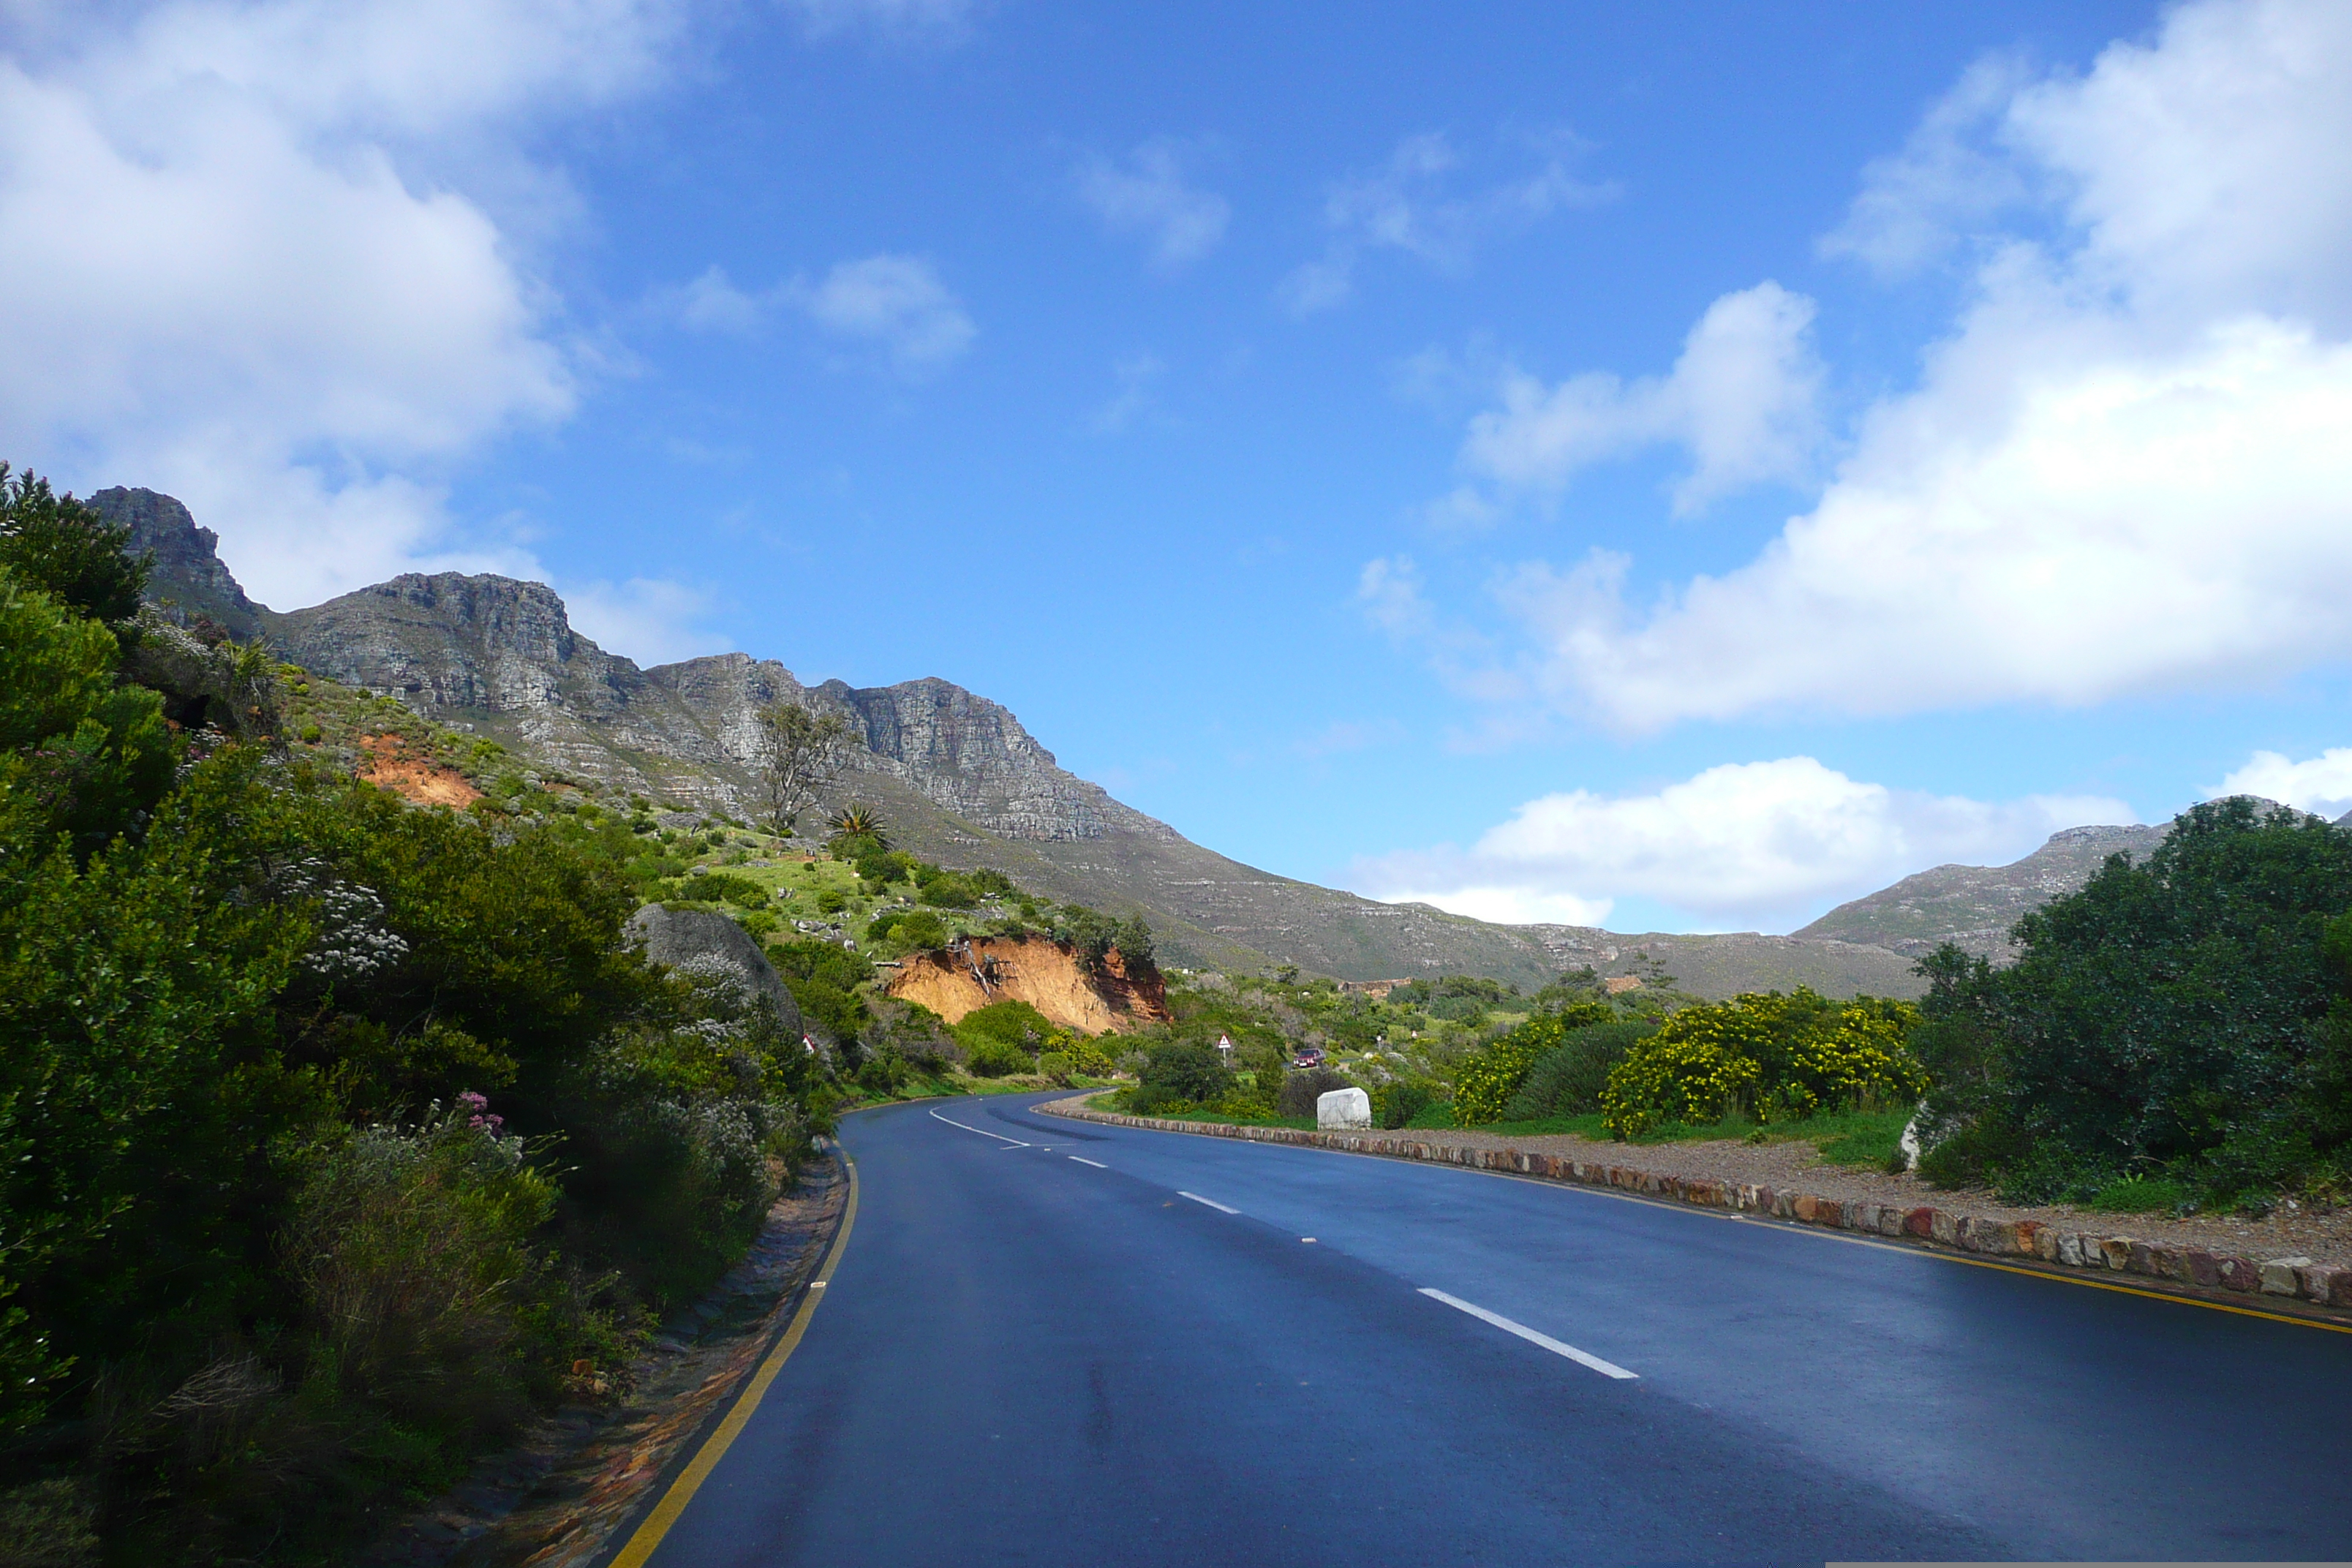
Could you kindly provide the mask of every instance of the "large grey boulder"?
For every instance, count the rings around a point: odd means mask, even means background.
[[[788,988],[758,945],[732,919],[711,910],[674,910],[648,903],[632,915],[625,930],[648,960],[691,974],[731,980],[747,1000],[764,997],[774,1005],[788,1034],[799,1035],[804,1028],[802,1014]]]
[[[1360,1088],[1349,1088],[1327,1092],[1319,1096],[1317,1102],[1318,1129],[1331,1130],[1368,1129],[1372,1125],[1370,1099],[1367,1091]]]

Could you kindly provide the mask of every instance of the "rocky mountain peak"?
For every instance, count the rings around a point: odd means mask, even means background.
[[[147,489],[115,487],[95,492],[84,501],[110,522],[130,529],[129,553],[152,559],[149,595],[184,624],[199,616],[212,620],[242,642],[260,636],[268,611],[249,598],[217,554],[218,536],[214,531],[198,526],[189,510],[176,499]]]

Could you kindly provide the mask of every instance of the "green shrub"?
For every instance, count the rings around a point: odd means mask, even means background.
[[[1049,1051],[1039,1054],[1035,1070],[1044,1075],[1066,1082],[1073,1071],[1070,1056],[1060,1051]]]
[[[1454,1073],[1454,1113],[1460,1125],[1470,1126],[1499,1121],[1539,1058],[1558,1048],[1568,1029],[1608,1021],[1615,1016],[1604,1004],[1580,1001],[1558,1012],[1538,1015],[1517,1026],[1485,1049],[1457,1065]]]
[[[1035,1070],[1035,1059],[1017,1043],[992,1035],[961,1037],[966,1056],[966,1068],[973,1076],[993,1078]]]
[[[1192,1109],[1194,1102],[1169,1085],[1146,1083],[1121,1092],[1118,1101],[1129,1113],[1142,1116],[1154,1116],[1174,1114]]]
[[[1160,1089],[1196,1104],[1223,1099],[1234,1090],[1235,1081],[1213,1047],[1194,1042],[1178,1040],[1160,1043],[1148,1048],[1146,1064],[1139,1077],[1143,1087]]]
[[[721,901],[753,910],[764,909],[772,901],[769,889],[754,879],[721,871],[708,871],[691,879],[689,884],[697,897]]]
[[[1523,1082],[1504,1109],[1500,1120],[1517,1122],[1597,1112],[1609,1074],[1639,1041],[1656,1032],[1656,1022],[1638,1019],[1583,1026],[1565,1031],[1559,1045],[1535,1060]]]
[[[846,893],[839,888],[828,886],[819,889],[815,896],[815,905],[820,913],[827,915],[839,914],[846,909],[849,901]]]
[[[945,947],[950,939],[950,933],[938,915],[928,910],[891,910],[878,916],[867,926],[867,939],[874,942],[887,942],[901,951],[920,951]]]
[[[1418,1114],[1441,1099],[1435,1086],[1421,1080],[1406,1079],[1379,1086],[1371,1090],[1373,1120],[1376,1126],[1390,1130],[1405,1128]]]
[[[833,1040],[845,1042],[858,1038],[872,1018],[859,988],[874,975],[873,966],[866,958],[835,942],[816,938],[803,938],[769,945],[767,953],[805,1017]]]
[[[1725,1003],[1688,1006],[1672,1015],[1610,1072],[1599,1101],[1609,1131],[1619,1138],[1632,1137],[1664,1122],[1707,1125],[1741,1111],[1761,1122],[1804,1118],[1821,1110],[1911,1102],[1927,1088],[1927,1075],[1905,1049],[1904,1039],[1918,1015],[1908,1004],[1864,997],[1840,1005],[1801,987],[1793,994],[1746,994]]]

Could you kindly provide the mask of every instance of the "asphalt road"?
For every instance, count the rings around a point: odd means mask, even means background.
[[[861,1210],[840,1266],[796,1352],[652,1559],[658,1568],[760,1564],[1601,1563],[1915,1558],[2336,1559],[2352,1552],[2352,1336],[1995,1270],[1814,1231],[1436,1166],[1083,1124],[1033,1114],[1031,1098],[913,1104],[848,1117],[842,1136],[861,1176]],[[1475,1316],[1430,1291],[1507,1320],[1549,1346]]]

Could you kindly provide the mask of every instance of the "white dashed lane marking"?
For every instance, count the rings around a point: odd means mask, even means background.
[[[1178,1195],[1228,1215],[1238,1215],[1240,1211],[1212,1200],[1189,1192],[1179,1191]]]
[[[1614,1379],[1636,1380],[1638,1374],[1474,1304],[1435,1289],[1422,1288],[1420,1293],[1483,1321],[1550,1352]]]

